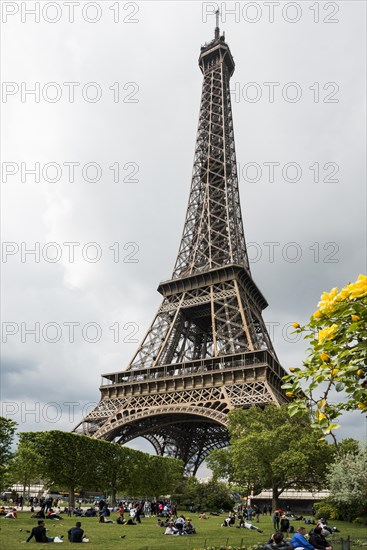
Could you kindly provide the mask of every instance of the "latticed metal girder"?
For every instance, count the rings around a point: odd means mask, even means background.
[[[229,264],[243,265],[245,269],[249,270],[240,206],[231,104],[229,79],[231,74],[223,56],[218,50],[208,64],[204,64],[204,77],[192,182],[187,214],[182,239],[173,275],[175,278]],[[203,61],[208,52],[203,52],[201,57]]]
[[[128,399],[111,399],[100,403],[84,420],[77,431],[99,438],[125,443],[140,436],[145,437],[152,442],[160,454],[178,457],[185,461],[187,473],[195,473],[201,463],[212,449],[227,446],[229,442],[226,428],[228,420],[227,413],[232,407],[256,404],[263,405],[274,400],[263,381],[224,388],[205,388],[182,392],[174,392],[152,396],[138,396]]]
[[[189,290],[178,291],[165,297],[148,332],[130,364],[129,369],[151,368],[158,365],[189,360],[263,349],[268,349],[275,355],[271,342],[261,315],[261,307],[253,294],[255,286],[248,283],[248,274],[245,284],[241,277],[241,268],[233,269],[233,278],[213,284],[209,283],[214,277],[213,272],[201,276],[203,280],[188,281]],[[161,285],[165,293],[168,282]],[[191,288],[196,281],[197,287]]]

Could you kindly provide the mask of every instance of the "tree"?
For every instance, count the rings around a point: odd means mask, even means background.
[[[343,457],[346,455],[358,455],[360,451],[360,443],[359,441],[352,438],[346,438],[339,442],[337,448],[337,453],[338,457]]]
[[[41,459],[40,455],[38,454],[33,446],[21,441],[12,460],[10,461],[8,473],[9,479],[14,483],[21,483],[23,486],[23,495],[25,498],[26,489],[33,482],[39,479],[40,464],[39,463]]]
[[[164,495],[169,495],[174,492],[182,479],[184,467],[183,461],[172,458],[153,455],[147,455],[148,457],[146,475],[147,473],[145,489],[143,493],[157,497]]]
[[[69,490],[69,502],[70,506],[74,506],[75,500],[75,492],[77,488],[95,489],[99,460],[96,444],[100,442],[83,435],[58,431],[50,431],[48,432],[31,432],[19,434],[21,443],[30,447],[42,459],[38,461],[40,477],[47,481],[49,485],[55,485]]]
[[[134,450],[133,452],[132,459],[129,464],[129,473],[125,487],[128,495],[135,497],[149,494],[149,489],[154,490],[149,487],[150,478],[156,474],[149,470],[149,455],[140,451]]]
[[[258,479],[254,477],[252,472],[248,472],[246,478],[246,472],[236,470],[234,466],[234,462],[232,454],[233,447],[229,447],[222,449],[218,449],[211,452],[206,459],[206,463],[208,467],[212,472],[213,481],[224,480],[229,482],[234,490],[238,489],[241,494],[247,497],[253,492],[255,495],[261,492],[262,486]]]
[[[102,492],[111,496],[111,502],[114,507],[116,504],[116,495],[118,491],[126,489],[128,483],[128,479],[131,474],[131,455],[134,451],[118,444],[105,441],[95,440],[96,442],[96,452],[98,447],[98,456],[99,458],[95,478],[95,488],[102,490]]]
[[[6,474],[8,466],[10,460],[13,455],[11,448],[13,441],[16,429],[17,423],[11,420],[4,417],[0,417],[0,487],[1,491],[5,486],[6,480]]]
[[[206,463],[208,467],[212,472],[212,476],[214,480],[218,480],[223,479],[230,481],[228,482],[239,481],[235,479],[235,474],[233,470],[231,452],[231,448],[227,446],[227,448],[215,450],[209,453],[208,457],[206,459]]]
[[[212,480],[207,483],[201,483],[194,477],[190,477],[183,480],[180,486],[172,496],[177,503],[179,507],[185,508],[190,511],[218,511],[222,509],[227,510],[232,510],[234,503],[233,498],[228,487],[225,483]]]
[[[338,507],[344,519],[351,520],[359,515],[365,514],[367,507],[367,447],[359,449],[358,453],[350,453],[338,458],[332,466],[327,476],[328,486],[330,490],[330,498]]]
[[[359,410],[362,414],[367,412],[367,281],[367,276],[359,275],[358,280],[346,286],[339,292],[338,287],[323,293],[317,309],[312,315],[308,324],[301,326],[297,322],[293,325],[297,332],[305,333],[305,339],[309,339],[311,346],[302,367],[290,368],[291,374],[284,377],[285,384],[282,386],[288,397],[296,398],[289,404],[289,411],[291,415],[303,414],[310,403],[313,408],[313,427],[321,429],[324,435],[331,435],[336,443],[333,431],[340,426],[336,421],[344,411]],[[334,389],[341,397],[335,401]],[[302,382],[307,382],[306,388]]]
[[[325,480],[326,470],[325,466],[333,460],[335,449],[325,441],[320,439],[320,434],[311,429],[309,417],[306,413],[301,417],[290,417],[286,405],[280,406],[268,405],[263,409],[256,407],[252,407],[246,410],[236,409],[229,413],[229,430],[231,438],[231,451],[229,455],[235,479],[240,480],[245,487],[255,488],[256,493],[264,489],[271,489],[273,493],[273,509],[279,508],[279,497],[287,488],[314,489],[322,488]]]
[[[101,490],[110,495],[115,504],[117,491],[123,491],[132,496],[137,496],[159,494],[168,494],[175,488],[182,476],[183,465],[181,461],[171,458],[154,456],[113,443],[73,433],[57,431],[31,432],[20,434],[20,449],[30,457],[36,457],[34,464],[34,469],[48,484],[69,490],[69,505],[74,507],[75,491],[82,488],[86,490]],[[20,463],[16,462],[19,475],[22,470]]]

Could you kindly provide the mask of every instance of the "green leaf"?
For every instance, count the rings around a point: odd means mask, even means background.
[[[336,430],[336,429],[340,428],[340,424],[334,423],[333,423],[329,425],[327,429],[326,429],[324,433],[325,433],[329,434],[332,430]]]

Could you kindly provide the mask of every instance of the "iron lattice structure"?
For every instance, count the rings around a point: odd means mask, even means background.
[[[194,474],[209,452],[228,445],[227,413],[235,407],[262,406],[270,402],[280,403],[286,400],[281,389],[281,377],[286,373],[280,366],[262,318],[262,311],[268,304],[252,279],[246,248],[240,205],[230,90],[230,81],[235,65],[229,48],[217,26],[214,40],[200,49],[199,65],[204,76],[191,188],[182,238],[172,278],[160,284],[158,290],[163,296],[163,301],[139,348],[125,371],[106,374],[101,389],[101,401],[74,430],[98,438],[125,443],[140,436],[150,441],[158,454],[182,458],[187,473]]]

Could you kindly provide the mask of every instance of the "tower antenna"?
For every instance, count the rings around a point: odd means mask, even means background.
[[[215,35],[215,39],[219,39],[220,33],[219,22],[219,18],[220,12],[218,8],[215,13],[216,15],[216,22]]]

